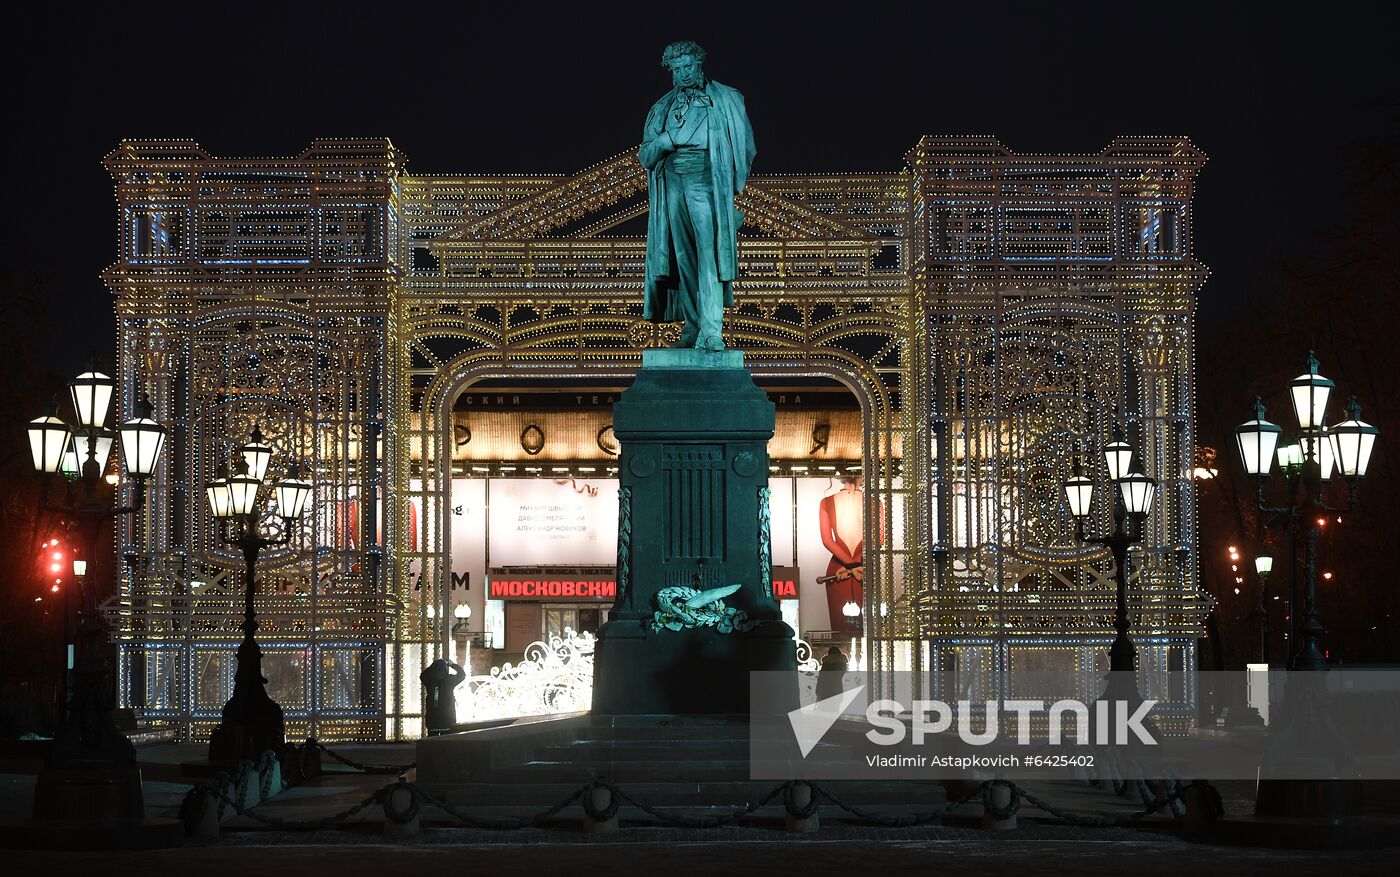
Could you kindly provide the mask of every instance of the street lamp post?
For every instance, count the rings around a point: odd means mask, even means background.
[[[457,650],[456,655],[457,663],[470,671],[469,660],[469,622],[471,614],[471,608],[466,602],[456,604],[453,610],[454,623],[451,630]]]
[[[1360,408],[1353,396],[1347,408],[1349,419],[1329,429],[1326,424],[1326,407],[1334,383],[1318,373],[1319,362],[1310,351],[1307,372],[1290,382],[1289,389],[1298,426],[1298,443],[1277,447],[1283,428],[1267,421],[1261,400],[1256,398],[1253,418],[1236,428],[1237,443],[1245,470],[1256,481],[1255,504],[1260,511],[1289,523],[1290,534],[1301,521],[1304,535],[1304,612],[1300,630],[1302,642],[1290,665],[1296,670],[1326,670],[1326,661],[1318,644],[1323,628],[1318,617],[1316,593],[1317,542],[1326,516],[1350,511],[1357,504],[1359,481],[1365,476],[1379,430],[1360,420]],[[1266,488],[1276,456],[1284,478],[1283,502],[1271,503],[1266,499]],[[1327,503],[1327,488],[1337,473],[1346,478],[1348,491],[1346,503],[1336,506]]]
[[[1273,566],[1273,559],[1271,555],[1261,554],[1255,558],[1254,563],[1259,582],[1259,602],[1257,607],[1251,614],[1258,622],[1260,626],[1260,639],[1259,662],[1267,666],[1269,658],[1267,637],[1271,629],[1268,612],[1267,601],[1267,582]]]
[[[116,385],[110,377],[92,369],[73,379],[69,388],[77,423],[71,427],[52,412],[29,423],[27,428],[33,464],[42,481],[42,507],[64,518],[76,532],[84,555],[74,561],[74,571],[81,588],[81,605],[71,687],[65,698],[45,769],[36,783],[34,810],[35,820],[77,819],[139,821],[145,816],[142,790],[132,742],[116,727],[112,714],[114,701],[101,645],[105,630],[98,611],[95,586],[87,580],[87,567],[96,557],[102,529],[109,520],[136,513],[144,507],[146,483],[155,471],[165,441],[166,429],[151,418],[149,401],[143,396],[136,403],[135,416],[119,427],[123,467],[134,485],[132,504],[118,507],[101,486],[117,434],[105,427]],[[73,473],[64,503],[50,501],[51,481],[71,466]],[[64,673],[69,672],[65,641]]]
[[[290,543],[294,523],[300,519],[313,486],[300,477],[299,467],[293,465],[287,477],[264,491],[264,480],[273,451],[256,425],[247,444],[241,447],[233,476],[220,475],[206,486],[206,496],[220,528],[220,540],[241,550],[244,560],[244,609],[241,627],[244,637],[238,648],[234,692],[223,708],[221,724],[212,732],[208,759],[214,763],[235,763],[243,759],[255,759],[268,749],[280,752],[286,741],[283,709],[269,696],[261,667],[262,653],[254,637],[258,627],[255,606],[255,568],[261,549]],[[266,500],[275,500],[277,513],[285,522],[280,536],[269,538],[261,527]]]
[[[1109,549],[1114,559],[1116,588],[1115,637],[1110,647],[1110,680],[1107,695],[1136,696],[1136,686],[1133,675],[1136,669],[1136,651],[1129,635],[1130,625],[1127,606],[1127,555],[1131,546],[1142,541],[1144,522],[1155,496],[1156,482],[1143,472],[1130,445],[1121,439],[1116,439],[1104,447],[1103,454],[1108,479],[1114,490],[1114,528],[1108,535],[1093,537],[1085,536],[1085,522],[1091,511],[1095,481],[1085,474],[1080,460],[1075,459],[1072,476],[1064,482],[1066,500],[1075,522],[1075,535],[1079,542],[1101,545]],[[1128,686],[1122,691],[1115,691],[1119,686]]]
[[[1295,536],[1301,525],[1304,542],[1303,582],[1305,611],[1299,631],[1303,640],[1289,666],[1300,674],[1290,678],[1281,706],[1281,716],[1272,729],[1279,751],[1344,752],[1347,747],[1331,722],[1324,679],[1316,672],[1328,669],[1318,641],[1323,631],[1317,612],[1316,585],[1317,544],[1326,515],[1349,511],[1356,505],[1360,478],[1364,479],[1379,430],[1360,420],[1360,408],[1353,396],[1347,409],[1349,419],[1328,429],[1325,410],[1335,383],[1319,374],[1317,357],[1309,351],[1307,372],[1290,381],[1289,390],[1298,430],[1296,442],[1278,447],[1283,428],[1266,420],[1262,401],[1256,397],[1253,418],[1236,428],[1237,444],[1246,473],[1256,480],[1255,503],[1260,512],[1288,525],[1291,562]],[[1340,817],[1360,815],[1364,801],[1360,784],[1343,780],[1299,780],[1271,776],[1268,764],[1256,788],[1255,816],[1269,817],[1310,817],[1324,819],[1329,826],[1339,825]],[[1347,479],[1347,500],[1337,507],[1327,502],[1328,487],[1336,473]],[[1266,488],[1276,457],[1283,477],[1282,501],[1268,502]]]

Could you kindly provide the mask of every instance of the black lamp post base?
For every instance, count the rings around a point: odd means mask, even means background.
[[[213,730],[210,741],[209,760],[211,764],[224,764],[233,765],[245,759],[255,762],[261,757],[263,752],[270,750],[280,755],[286,744],[284,725],[279,714],[275,722],[239,723],[222,724]]]
[[[185,835],[184,824],[178,819],[146,817],[138,820],[36,820],[32,822],[0,824],[0,848],[15,849],[81,851],[172,849],[183,845]]]
[[[1362,816],[1364,809],[1364,791],[1361,781],[1327,780],[1260,779],[1256,794],[1255,815],[1262,817],[1302,817],[1325,820]]]
[[[39,774],[36,782],[32,821],[0,823],[0,847],[14,849],[91,850],[135,850],[175,848],[184,843],[184,824],[176,819],[145,817],[140,770],[133,766],[48,768]]]
[[[1294,657],[1290,669],[1297,671],[1324,671],[1328,669],[1325,658],[1322,653],[1313,642],[1309,642]]]
[[[133,766],[119,767],[63,768],[48,768],[39,774],[36,782],[33,812],[34,820],[140,820],[144,815],[144,803],[140,770]]]

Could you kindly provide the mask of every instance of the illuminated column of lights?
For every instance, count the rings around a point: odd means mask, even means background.
[[[216,159],[188,141],[126,142],[107,159],[116,184],[124,264],[107,276],[117,296],[121,347],[144,356],[145,338],[139,327],[160,323],[175,350],[185,349],[183,395],[170,403],[188,417],[186,456],[193,471],[173,474],[172,485],[181,491],[212,476],[207,405],[218,395],[228,396],[240,418],[253,408],[296,407],[333,430],[345,431],[355,418],[364,418],[369,366],[378,356],[381,376],[388,347],[382,316],[399,259],[393,188],[402,160],[386,141],[319,141],[301,155],[279,159]],[[306,576],[313,590],[300,600],[271,599],[268,628],[279,632],[273,647],[319,654],[322,638],[350,612],[373,622],[392,612],[392,603],[346,582],[366,568],[340,540],[343,535],[329,522],[319,531],[328,550],[309,556]],[[312,385],[270,387],[260,393],[227,378],[239,368],[234,350],[249,350],[254,338],[266,339],[265,352],[274,354],[288,342],[304,343],[318,352],[292,366],[294,379],[309,363]],[[216,577],[237,565],[237,559],[213,539],[209,511],[182,503],[191,520],[168,531],[189,533],[192,544],[152,550],[180,552],[189,562],[173,564],[187,583]],[[321,739],[382,739],[382,660],[374,660],[373,677],[363,680],[372,700],[314,726]],[[203,632],[193,643],[169,633],[176,627],[165,614],[146,612],[147,623],[121,634],[142,652],[165,646],[184,650],[182,662],[227,642],[225,631]],[[360,474],[335,454],[326,462],[336,471],[324,503],[343,510],[346,495],[357,492]],[[208,732],[211,715],[187,687],[185,704],[170,718],[190,722],[197,735]],[[288,718],[300,732],[312,730],[318,703],[329,702],[318,690]],[[363,371],[347,370],[333,351],[343,347],[364,349]],[[180,232],[153,249],[140,230],[156,225]],[[206,592],[181,603],[208,611],[221,595]],[[306,668],[312,689],[324,684],[314,658]],[[155,577],[142,587],[170,587],[170,578]],[[330,582],[334,596],[320,595],[321,582]],[[312,509],[312,520],[322,521],[319,500]],[[337,392],[335,384],[355,384],[349,392]],[[168,559],[157,555],[150,561],[156,569]],[[363,648],[379,653],[383,639]]]
[[[1103,214],[1066,217],[1081,235],[1082,257],[1051,256],[1052,227],[1033,221],[1053,209],[1055,197],[998,190],[998,203],[959,188],[959,178],[993,179],[1001,161],[1014,162],[1018,182],[1054,165],[1059,157],[1047,156],[1039,163],[1010,155],[990,138],[962,138],[969,150],[927,137],[911,157],[923,196],[914,232],[916,261],[923,259],[927,278],[946,281],[937,291],[950,299],[935,323],[942,407],[933,413],[948,438],[939,440],[940,523],[933,537],[944,540],[938,598],[929,600],[935,636],[941,627],[952,643],[981,627],[1014,648],[1055,648],[1028,638],[1037,628],[1084,629],[1112,623],[1113,611],[1095,585],[1103,576],[1095,555],[1073,546],[1073,536],[1044,525],[1045,535],[995,528],[999,551],[986,551],[985,519],[975,508],[976,473],[1024,466],[1028,473],[1064,464],[1063,413],[1023,421],[1002,434],[984,438],[985,424],[1006,417],[987,390],[980,405],[973,388],[1000,388],[1004,398],[1020,393],[1031,399],[1054,383],[1063,398],[1084,397],[1089,440],[1106,441],[1112,413],[1141,428],[1143,463],[1161,486],[1156,511],[1145,528],[1142,550],[1160,561],[1145,563],[1138,583],[1146,599],[1137,623],[1150,631],[1143,648],[1184,651],[1187,667],[1194,661],[1194,642],[1210,600],[1195,585],[1194,514],[1189,478],[1194,417],[1190,351],[1191,291],[1203,278],[1189,256],[1189,226],[1184,222],[1193,172],[1204,156],[1178,142],[1175,168],[1153,167],[1127,172],[1128,158],[1101,157],[1112,168],[1118,198],[1134,207],[1117,218],[1120,230],[1151,229],[1149,237],[1109,239],[1092,228]],[[1173,265],[1179,272],[1171,282],[1135,281],[1129,295],[1116,296],[1103,289],[1097,301],[1112,303],[1098,312],[1084,298],[1069,306],[1050,291],[1010,289],[998,300],[996,279],[988,277],[980,303],[969,307],[959,295],[959,282],[977,270],[974,248],[1026,271],[1077,262],[1090,278],[1089,255],[1115,267],[1118,289],[1138,265]],[[988,504],[1024,528],[1039,517],[1013,493]],[[1035,346],[1047,356],[1043,373],[1032,371],[1032,358],[1015,343],[1037,329],[1044,334]],[[1042,588],[1070,578],[1075,599],[1064,602],[1050,589],[1023,586],[1039,567]],[[1001,321],[1009,327],[1004,338],[987,328]],[[1046,377],[1019,386],[1022,374]],[[1034,545],[1034,559],[1017,555]],[[1057,184],[1048,182],[1040,192],[1054,192]],[[1019,582],[1024,596],[1010,589]]]

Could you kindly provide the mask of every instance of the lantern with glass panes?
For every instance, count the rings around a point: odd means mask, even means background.
[[[255,604],[255,569],[259,554],[264,548],[289,544],[314,488],[303,476],[299,463],[289,463],[286,475],[271,485],[264,482],[275,452],[256,424],[247,442],[237,449],[234,471],[230,475],[222,462],[215,478],[205,486],[206,498],[224,544],[240,548],[244,559],[243,639],[238,648],[234,690],[224,708],[222,722],[211,735],[210,761],[214,763],[236,763],[244,758],[255,758],[268,748],[279,752],[285,741],[283,710],[267,693],[261,667],[261,651],[254,637],[258,626]],[[267,534],[263,525],[269,511],[283,520],[280,535]]]
[[[1147,476],[1131,445],[1119,436],[1103,447],[1104,470],[1110,489],[1114,523],[1113,529],[1104,536],[1085,536],[1085,524],[1092,511],[1096,480],[1085,471],[1083,461],[1077,458],[1073,462],[1072,473],[1063,484],[1068,509],[1075,520],[1075,535],[1079,542],[1107,547],[1114,558],[1116,588],[1115,637],[1109,649],[1111,684],[1130,685],[1136,666],[1136,652],[1129,635],[1130,628],[1127,605],[1127,555],[1130,547],[1142,541],[1144,522],[1152,507],[1156,491],[1156,481]]]
[[[1357,504],[1359,483],[1367,473],[1379,430],[1361,419],[1361,409],[1353,395],[1346,409],[1348,419],[1329,428],[1327,424],[1327,407],[1335,382],[1319,374],[1319,362],[1310,350],[1305,373],[1289,382],[1288,391],[1296,424],[1296,435],[1288,443],[1280,445],[1283,428],[1265,419],[1266,411],[1260,398],[1256,397],[1253,417],[1236,428],[1237,445],[1245,472],[1256,481],[1255,504],[1268,518],[1266,526],[1287,525],[1291,545],[1300,524],[1304,534],[1304,608],[1301,630],[1302,641],[1292,660],[1293,669],[1326,670],[1325,658],[1318,644],[1323,629],[1317,615],[1316,586],[1316,559],[1318,538],[1324,517],[1350,511]],[[1333,504],[1328,498],[1330,485],[1339,477],[1347,483],[1346,501]],[[1275,460],[1281,477],[1275,500],[1268,499]]]
[[[1248,619],[1259,624],[1260,632],[1260,642],[1259,663],[1268,665],[1268,634],[1271,629],[1269,618],[1267,600],[1267,582],[1273,568],[1273,556],[1261,552],[1254,560],[1254,566],[1258,580],[1258,606],[1249,614]]]
[[[166,438],[166,428],[152,418],[150,402],[143,392],[134,400],[131,416],[114,431],[106,426],[115,393],[115,381],[92,366],[69,383],[69,399],[74,417],[71,424],[58,416],[56,402],[45,416],[31,420],[27,429],[33,467],[41,480],[42,506],[63,518],[76,533],[82,555],[74,557],[75,572],[81,564],[84,573],[76,576],[81,594],[77,643],[73,662],[71,695],[59,715],[50,764],[57,770],[73,765],[118,767],[134,763],[134,748],[113,722],[106,661],[100,644],[106,633],[97,608],[96,585],[85,572],[99,554],[99,540],[107,521],[137,513],[144,507],[147,483],[156,472]],[[123,471],[131,488],[129,504],[117,504],[104,485],[110,484],[121,494]],[[61,475],[66,481],[66,500],[60,503],[50,499],[52,482]],[[121,449],[119,473],[105,477],[114,445]],[[65,675],[68,667],[66,643],[62,659]]]

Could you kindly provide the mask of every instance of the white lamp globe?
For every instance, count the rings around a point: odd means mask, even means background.
[[[1281,432],[1281,427],[1264,419],[1265,410],[1260,399],[1256,397],[1254,408],[1255,416],[1253,420],[1247,421],[1236,428],[1237,445],[1246,473],[1251,476],[1267,476],[1271,470],[1275,451]]]
[[[79,375],[70,384],[70,393],[79,425],[83,427],[100,427],[105,423],[114,391],[114,382],[112,378],[95,370],[90,370]]]
[[[1064,490],[1069,508],[1072,515],[1077,518],[1083,518],[1089,515],[1091,508],[1094,486],[1092,480],[1083,474],[1079,461],[1075,460],[1073,475],[1064,482]]]
[[[63,461],[63,457],[69,446],[71,439],[71,432],[67,424],[57,417],[50,415],[32,420],[27,427],[33,464],[36,471],[47,474],[59,473]]]
[[[1338,469],[1342,475],[1352,478],[1365,477],[1374,446],[1380,430],[1360,419],[1360,407],[1353,396],[1348,407],[1348,419],[1330,429],[1329,433]]]
[[[1299,376],[1290,382],[1290,394],[1299,427],[1305,430],[1319,428],[1324,424],[1326,407],[1334,382],[1318,374],[1319,363],[1311,350],[1308,359],[1308,372]]]

